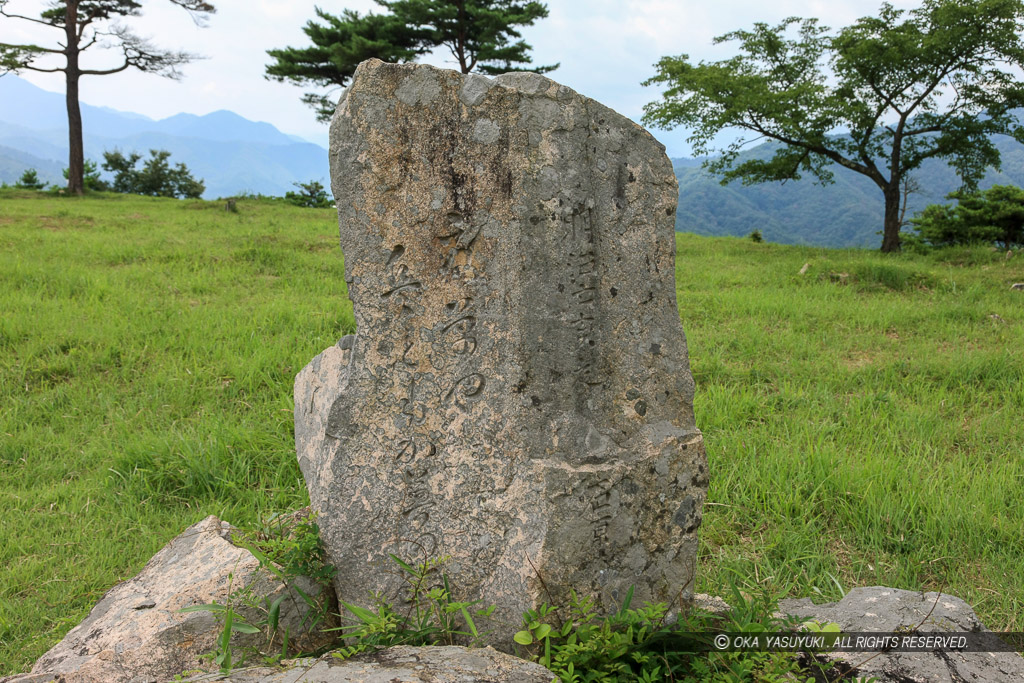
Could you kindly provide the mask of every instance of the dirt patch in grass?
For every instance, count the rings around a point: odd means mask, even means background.
[[[871,365],[874,363],[877,354],[866,351],[854,351],[847,354],[842,360],[843,365],[849,370],[857,370]]]

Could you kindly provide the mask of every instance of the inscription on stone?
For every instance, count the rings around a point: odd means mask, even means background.
[[[570,316],[568,323],[577,332],[576,349],[576,363],[574,370],[579,380],[585,384],[600,383],[595,381],[597,351],[596,347],[595,328],[597,305],[597,279],[594,235],[591,226],[591,213],[587,207],[577,207],[562,218],[567,246],[569,282]]]
[[[707,485],[707,468],[692,409],[693,385],[675,299],[673,222],[677,185],[662,147],[640,127],[593,101],[536,74],[506,74],[492,80],[419,65],[390,65],[372,60],[360,65],[331,123],[331,162],[348,286],[358,328],[355,336],[318,357],[296,379],[296,437],[299,460],[328,552],[339,573],[335,584],[341,600],[367,605],[373,592],[398,600],[405,585],[389,555],[411,562],[449,557],[448,573],[457,596],[498,605],[492,625],[497,644],[507,643],[523,610],[577,590],[614,607],[631,585],[638,600],[671,600],[692,590],[699,522]]]

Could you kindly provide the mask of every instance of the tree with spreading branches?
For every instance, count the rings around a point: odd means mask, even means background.
[[[122,18],[140,16],[142,4],[134,0],[55,0],[37,17],[10,13],[7,8],[12,0],[0,0],[0,17],[25,21],[53,29],[64,36],[56,41],[57,47],[45,47],[37,45],[0,43],[0,74],[25,70],[46,73],[64,72],[65,76],[69,137],[68,194],[83,194],[84,155],[82,133],[82,121],[79,103],[79,79],[86,75],[110,75],[132,68],[176,79],[181,77],[177,67],[197,57],[189,53],[159,49],[118,22]],[[94,47],[104,48],[121,53],[118,63],[100,68],[84,68],[81,62],[82,53]],[[216,10],[212,4],[198,0],[168,0],[189,13],[197,23]]]
[[[1024,85],[1017,79],[1024,62],[1024,2],[1020,0],[924,0],[919,8],[901,11],[883,3],[877,17],[866,17],[834,33],[813,19],[790,18],[773,27],[763,23],[718,37],[715,42],[739,41],[739,54],[721,62],[691,64],[686,55],[660,59],[655,76],[644,83],[667,85],[663,100],[646,105],[644,122],[665,128],[683,125],[693,132],[689,139],[697,155],[718,155],[705,166],[723,177],[723,183],[740,178],[745,184],[799,179],[804,172],[823,184],[832,182],[832,169],[839,166],[869,177],[884,196],[883,253],[900,250],[900,198],[906,176],[932,157],[946,160],[959,173],[964,191],[974,189],[988,167],[999,169],[1000,155],[991,136],[1005,133],[1024,143],[1024,130],[1013,109],[1024,106]],[[782,143],[770,158],[740,158],[740,151],[746,143],[763,139]],[[721,148],[715,138],[723,129],[737,129],[746,134]]]
[[[335,88],[345,87],[360,62],[373,57],[389,62],[410,62],[437,48],[447,48],[463,73],[477,72],[491,75],[518,70],[545,73],[557,68],[558,64],[531,68],[530,45],[524,41],[516,27],[533,25],[537,20],[548,16],[547,6],[542,2],[515,0],[374,0],[390,13],[361,15],[348,9],[336,17],[316,7],[316,14],[324,23],[308,22],[303,30],[313,43],[313,47],[273,49],[267,52],[275,61],[266,68],[266,76],[273,80]],[[334,102],[328,94],[308,93],[301,98],[317,112],[318,121],[329,121],[334,111]]]

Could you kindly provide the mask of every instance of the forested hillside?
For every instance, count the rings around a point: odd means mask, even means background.
[[[676,226],[677,231],[713,236],[743,236],[756,229],[769,241],[788,244],[802,244],[833,247],[878,247],[882,238],[878,234],[882,227],[883,205],[881,192],[866,177],[841,169],[834,170],[834,185],[822,186],[805,179],[795,182],[773,183],[745,186],[738,182],[723,186],[699,166],[699,161],[692,159],[672,159],[679,182],[679,203]],[[946,202],[945,196],[959,187],[959,181],[954,171],[941,161],[931,160],[913,174],[921,188],[921,192],[910,195],[907,218],[928,204]],[[990,171],[981,184],[982,189],[997,184],[1024,185],[1024,146],[1008,137],[996,141],[1002,155],[1002,172]],[[743,156],[768,157],[776,147],[772,144],[764,144],[750,150]]]

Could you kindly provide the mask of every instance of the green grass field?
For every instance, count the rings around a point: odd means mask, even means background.
[[[308,501],[294,457],[291,386],[295,373],[317,353],[354,329],[333,210],[308,210],[266,201],[242,200],[236,215],[219,203],[118,196],[71,199],[0,190],[0,675],[24,670],[67,632],[116,581],[133,576],[157,550],[188,525],[212,513],[241,526]],[[1010,259],[985,249],[887,257],[872,252],[823,250],[679,235],[676,287],[697,387],[696,414],[706,440],[713,482],[703,525],[700,591],[715,593],[734,583],[745,590],[835,600],[853,586],[878,585],[950,592],[973,604],[990,629],[1024,631],[1024,294],[1009,291],[1010,283],[1024,281],[1024,253]]]

